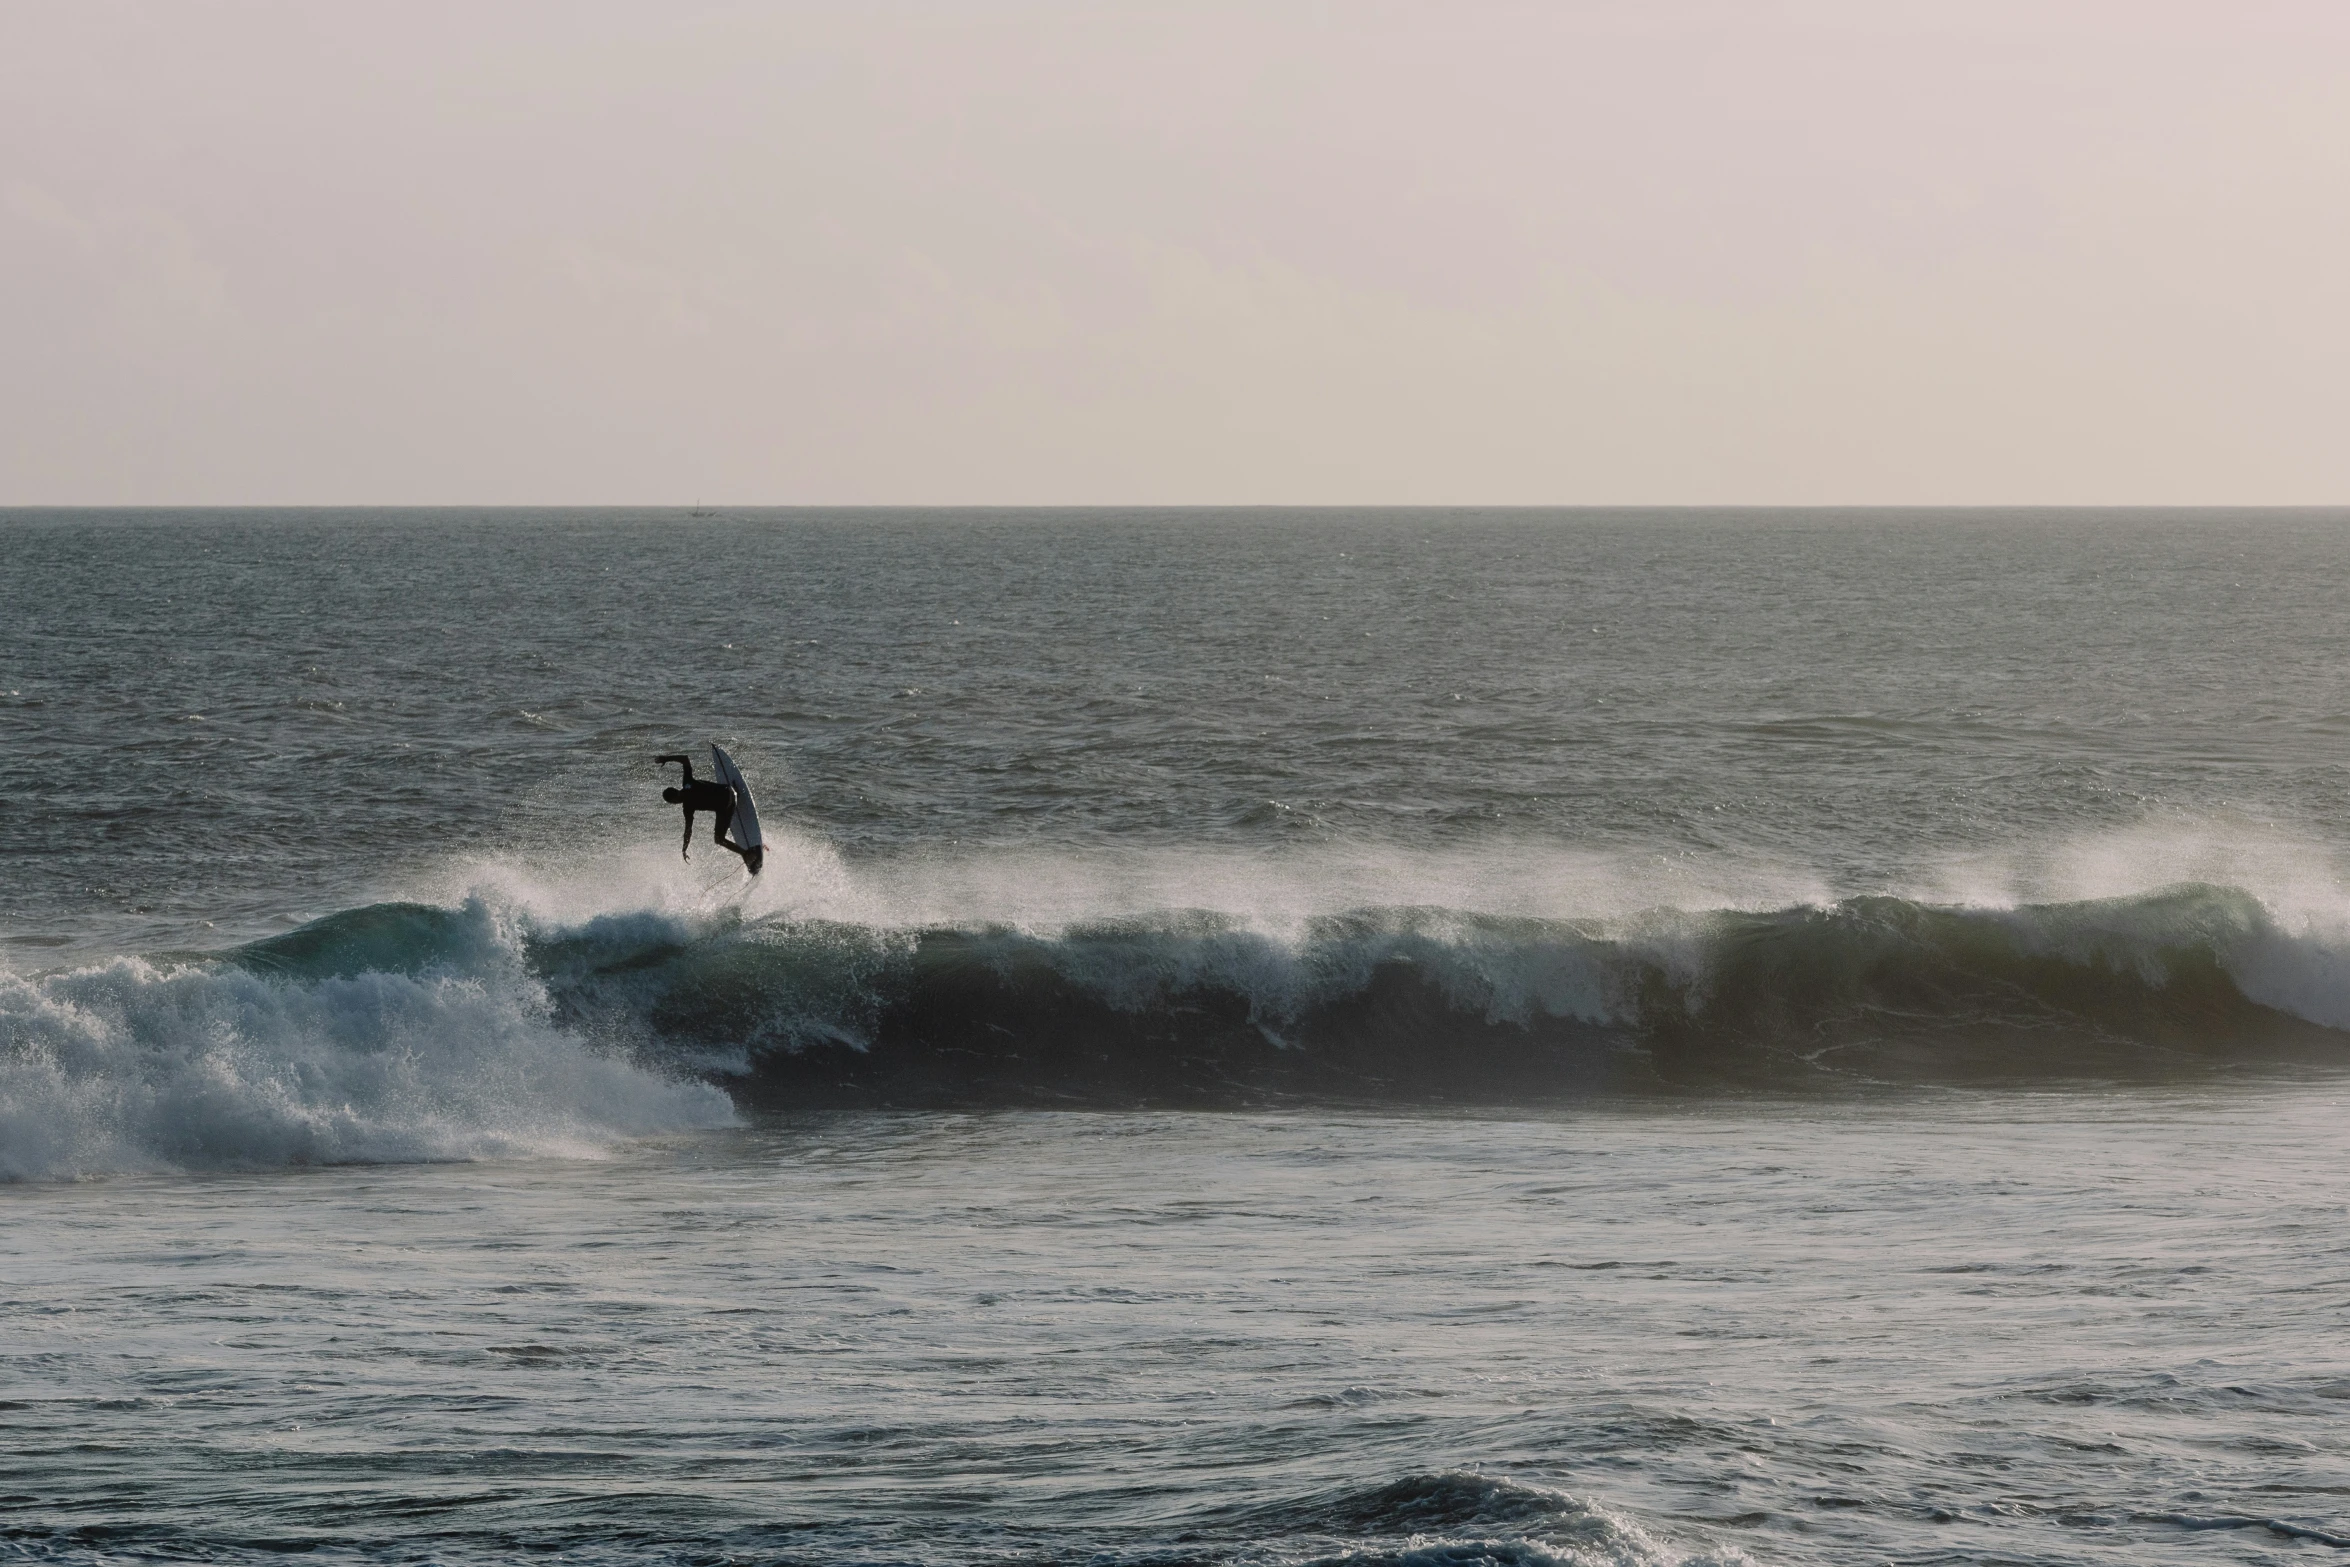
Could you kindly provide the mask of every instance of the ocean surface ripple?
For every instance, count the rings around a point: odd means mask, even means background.
[[[2314,1562],[2350,1550],[2350,1221],[2342,1111],[2350,1064],[2350,517],[2340,513],[352,512],[0,513],[0,1560],[927,1564],[1275,1567]],[[764,876],[705,846],[683,861],[651,756],[719,739],[746,765],[771,833]]]

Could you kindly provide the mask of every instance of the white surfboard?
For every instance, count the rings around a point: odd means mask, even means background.
[[[737,845],[747,850],[763,849],[763,839],[751,791],[731,756],[714,742],[710,748],[715,769],[719,777],[734,793],[736,804],[729,835]]]

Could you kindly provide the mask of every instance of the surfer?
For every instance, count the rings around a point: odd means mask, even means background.
[[[674,762],[683,769],[683,787],[664,787],[663,800],[683,807],[685,828],[680,856],[690,861],[690,845],[697,811],[709,811],[715,819],[713,838],[719,846],[738,855],[754,876],[760,871],[764,848],[746,848],[727,836],[736,810],[736,794],[727,783],[695,779],[690,759],[682,754],[666,754],[655,757],[658,766]]]

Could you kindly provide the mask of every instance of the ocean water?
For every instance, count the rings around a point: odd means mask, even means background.
[[[2346,512],[469,512],[0,512],[0,1560],[1195,1563],[2169,1562],[2337,1560],[2350,1534],[2350,638]],[[652,755],[721,742],[757,787],[771,851],[758,879],[706,841],[685,861]]]

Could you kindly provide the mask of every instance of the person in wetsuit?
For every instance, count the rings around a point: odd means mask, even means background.
[[[696,811],[707,811],[715,817],[713,839],[721,847],[738,855],[753,875],[758,874],[764,850],[746,849],[726,836],[735,811],[735,793],[726,783],[695,779],[690,759],[682,754],[667,754],[656,757],[657,766],[674,762],[683,768],[683,786],[663,789],[664,801],[682,806],[684,813],[684,834],[680,856],[690,861],[690,847]]]

